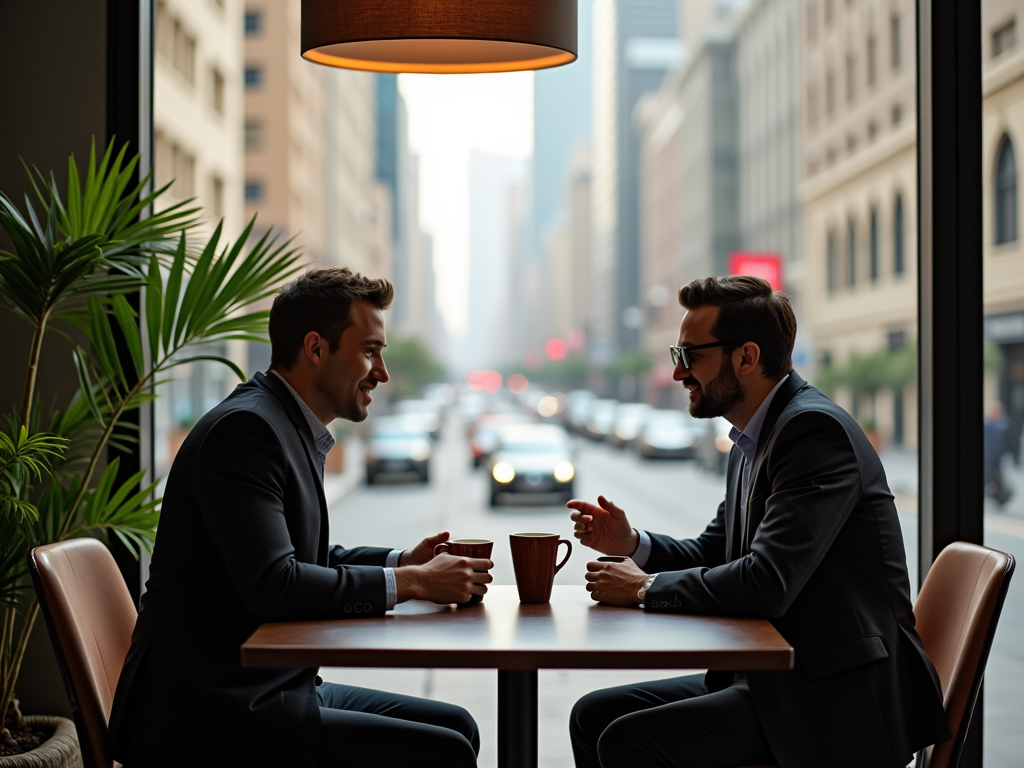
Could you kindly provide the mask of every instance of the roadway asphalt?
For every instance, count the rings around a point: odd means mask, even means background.
[[[450,420],[434,453],[430,485],[397,483],[369,486],[362,483],[361,448],[356,440],[349,444],[346,476],[328,483],[332,542],[408,548],[427,535],[448,529],[456,536],[494,539],[495,583],[514,584],[507,536],[513,531],[550,531],[572,540],[568,511],[561,505],[488,507],[486,473],[471,467],[467,443],[457,422]],[[627,511],[633,525],[681,537],[697,535],[710,520],[724,495],[724,478],[686,461],[649,462],[611,446],[578,442],[576,495],[591,500],[601,492]],[[1024,588],[1018,584],[1011,588],[992,652],[987,675],[985,716],[986,764],[989,768],[1019,768],[1024,750],[1024,734],[1019,725],[1024,715]],[[324,679],[450,701],[469,708],[480,724],[482,743],[479,766],[489,768],[496,765],[496,674],[485,670],[394,670],[323,669]],[[544,768],[562,768],[573,765],[566,723],[573,703],[588,690],[635,681],[677,675],[680,671],[541,671],[540,676],[540,765]],[[916,459],[908,453],[882,453],[900,511],[912,575],[916,570]],[[987,514],[986,544],[1017,555],[1024,551],[1024,515],[991,511]],[[574,552],[555,583],[582,586],[586,563],[594,554],[574,541]]]

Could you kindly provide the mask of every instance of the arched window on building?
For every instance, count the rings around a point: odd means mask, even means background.
[[[826,265],[827,271],[827,288],[829,293],[833,293],[837,287],[838,269],[837,258],[836,235],[834,229],[829,229],[827,237],[827,261]]]
[[[997,155],[995,183],[995,231],[997,244],[1011,242],[1017,240],[1017,177],[1014,148],[1008,135],[1003,135]]]
[[[894,257],[893,264],[894,274],[901,275],[905,272],[905,243],[904,220],[904,209],[901,195],[897,195],[895,203],[893,225],[893,253]]]
[[[878,220],[877,209],[872,207],[870,215],[870,231],[869,235],[870,239],[869,245],[870,253],[870,281],[877,282],[879,275],[879,254],[878,231]]]
[[[848,223],[847,256],[847,285],[852,288],[856,285],[857,275],[857,252],[856,229],[856,221],[851,217]]]

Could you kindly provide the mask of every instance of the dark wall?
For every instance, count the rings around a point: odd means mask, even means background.
[[[106,0],[36,0],[0,4],[0,71],[6,73],[0,120],[0,189],[21,208],[28,183],[20,158],[46,172],[54,171],[60,185],[66,184],[68,155],[73,152],[81,165],[86,161],[93,135],[102,146],[106,135]],[[24,370],[30,342],[27,324],[6,311],[0,311],[0,342],[6,364],[0,367],[0,412],[7,414],[12,404],[21,402]],[[73,393],[76,383],[66,345],[53,337],[46,342],[40,372],[40,389],[44,402]],[[0,234],[1,247],[8,250],[10,243]]]
[[[31,2],[0,2],[0,71],[5,73],[3,100],[0,110],[0,189],[21,207],[28,182],[18,157],[48,173],[52,169],[62,187],[66,182],[67,156],[73,152],[82,167],[88,156],[92,136],[103,146],[106,139],[106,0],[32,0]],[[41,618],[36,625],[16,692],[25,714],[71,714],[44,626]],[[0,413],[6,414],[21,403],[24,373],[30,342],[29,325],[3,309],[0,313],[0,346],[5,364],[0,367]],[[67,399],[75,390],[76,380],[67,343],[53,335],[45,342],[39,374],[39,391],[44,405]],[[11,244],[0,233],[0,248],[9,249]]]

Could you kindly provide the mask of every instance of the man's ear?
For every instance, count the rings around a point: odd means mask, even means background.
[[[738,372],[739,375],[745,375],[754,371],[757,367],[760,361],[760,350],[758,345],[753,342],[745,342],[739,349],[741,353]]]
[[[303,350],[312,363],[316,363],[320,362],[322,358],[323,348],[324,347],[323,340],[316,331],[311,331],[303,338]]]

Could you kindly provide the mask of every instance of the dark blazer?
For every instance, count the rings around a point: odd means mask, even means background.
[[[258,373],[200,420],[182,445],[168,477],[147,589],[116,691],[110,720],[112,757],[127,766],[298,766],[315,764],[320,742],[320,715],[315,690],[316,669],[258,669],[240,667],[240,646],[262,622],[384,615],[386,590],[383,568],[389,549],[328,547],[328,515],[312,433],[291,393],[276,376]]]
[[[883,768],[906,765],[914,751],[950,737],[937,676],[915,629],[903,540],[895,506],[879,458],[853,418],[793,372],[771,402],[760,434],[751,475],[743,540],[738,512],[742,453],[734,446],[728,466],[726,499],[707,528],[697,539],[683,540],[652,534],[652,554],[643,569],[660,574],[647,595],[646,610],[767,618],[795,649],[795,668],[787,672],[746,672],[755,707],[780,768]],[[722,688],[734,679],[731,674],[707,673],[708,689]]]

